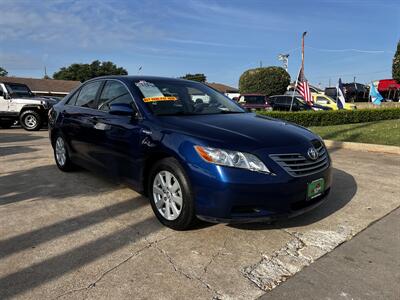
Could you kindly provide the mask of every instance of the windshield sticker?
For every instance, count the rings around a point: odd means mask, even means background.
[[[175,97],[169,97],[163,96],[161,97],[149,97],[143,98],[143,101],[146,102],[152,102],[169,101],[175,101],[178,99]]]
[[[135,84],[140,90],[144,97],[147,98],[164,97],[164,95],[158,88],[158,87],[153,84],[153,83],[142,80],[140,81],[135,83]],[[146,101],[149,102],[151,101]]]

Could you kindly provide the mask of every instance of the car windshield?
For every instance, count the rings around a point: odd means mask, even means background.
[[[233,101],[216,91],[200,83],[185,81],[152,80],[150,81],[140,80],[133,83],[138,88],[142,95],[142,100],[153,114],[161,116],[164,115],[196,115],[213,114],[236,113],[244,113],[245,111]]]
[[[22,97],[30,97],[32,96],[32,92],[30,90],[26,85],[18,84],[6,84],[6,87],[8,91],[11,96]]]
[[[325,95],[324,97],[325,97],[327,101],[328,99],[333,102],[336,103],[336,100],[329,96]]]

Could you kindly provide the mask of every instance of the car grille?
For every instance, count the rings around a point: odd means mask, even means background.
[[[308,159],[299,153],[279,154],[271,154],[270,157],[292,176],[297,177],[305,176],[320,172],[327,168],[329,165],[329,159],[327,151],[322,143],[315,139],[312,143],[318,153],[318,159],[314,160]]]

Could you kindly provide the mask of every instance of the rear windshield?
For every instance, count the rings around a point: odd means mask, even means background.
[[[252,96],[247,95],[249,96],[244,96],[244,101],[249,104],[264,104],[265,102],[265,96],[259,95],[250,95]]]
[[[185,81],[154,80],[150,81],[141,80],[134,82],[135,87],[141,92],[142,100],[151,112],[156,115],[197,115],[212,114],[235,113],[244,113],[245,111],[233,101],[225,96],[203,84],[194,82]]]

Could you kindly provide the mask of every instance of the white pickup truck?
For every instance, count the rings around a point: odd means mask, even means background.
[[[17,120],[25,130],[32,131],[39,130],[47,121],[47,114],[49,110],[57,101],[52,99],[35,97],[27,85],[9,82],[0,82],[0,128],[10,128]]]

